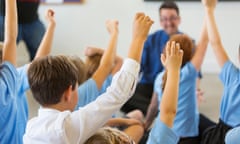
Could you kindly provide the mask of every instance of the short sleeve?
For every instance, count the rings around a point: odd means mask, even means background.
[[[17,87],[17,80],[18,74],[14,66],[8,62],[4,62],[0,67],[0,103],[1,107],[8,104],[10,102],[12,102],[12,99],[15,99]]]
[[[156,78],[154,84],[154,91],[158,96],[159,99],[162,94],[162,79],[164,74],[164,70],[163,72],[159,73]],[[159,100],[160,102],[160,99]]]
[[[148,144],[177,144],[177,143],[179,139],[175,133],[174,134],[173,130],[168,127],[162,122],[160,120],[159,116],[158,116],[151,131],[150,132],[149,137],[147,143]]]
[[[86,105],[87,104],[88,104],[93,101],[100,95],[98,89],[98,88],[95,81],[92,78],[88,80],[79,86],[78,91],[78,104],[76,108],[77,110],[80,107],[82,107]]]
[[[239,72],[238,68],[231,62],[229,61],[227,62],[226,62],[222,68],[221,72],[219,77],[220,77],[221,80],[225,87],[226,86],[227,86],[232,82],[239,78]]]
[[[19,80],[18,78],[19,83],[18,81],[20,87],[19,87],[18,91],[19,90],[18,92],[23,92],[23,93],[29,89],[29,84],[27,74],[28,64],[27,64],[23,66],[18,68],[17,69],[19,76]]]

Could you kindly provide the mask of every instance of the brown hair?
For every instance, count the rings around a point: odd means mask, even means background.
[[[174,9],[177,13],[179,16],[179,9],[177,5],[174,1],[172,1],[166,0],[168,1],[164,1],[163,3],[159,8],[159,12],[163,9]]]
[[[87,80],[87,71],[85,63],[84,63],[80,57],[76,56],[68,56],[69,60],[74,64],[78,71],[78,83],[79,85],[83,83],[83,82]]]
[[[2,63],[2,54],[3,44],[4,43],[0,42],[0,63]]]
[[[101,128],[92,136],[83,144],[133,144],[134,142],[131,138],[124,133],[116,129],[108,127],[105,127]]]
[[[87,78],[93,77],[92,76],[97,69],[99,67],[102,56],[101,54],[95,54],[95,55],[87,57],[86,60],[85,64],[86,62],[87,74]]]
[[[34,97],[37,101],[39,103],[44,106],[55,104],[59,103],[65,90],[67,90],[71,85],[74,91],[78,78],[77,72],[76,68],[72,62],[65,56],[47,56],[33,61],[29,68],[28,73],[28,79],[30,87]]]
[[[193,55],[193,51],[194,47],[193,40],[191,38],[184,34],[175,34],[170,37],[169,42],[175,41],[175,42],[180,44],[180,48],[182,49],[184,53],[183,56],[182,63],[181,67],[183,67],[186,63],[190,61]],[[164,90],[166,82],[167,76],[167,69],[164,73],[163,77],[162,90]],[[165,48],[163,52],[165,55]]]

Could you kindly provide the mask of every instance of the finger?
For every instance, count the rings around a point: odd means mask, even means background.
[[[182,59],[184,53],[185,52],[181,49],[180,48],[179,55]]]
[[[176,42],[174,40],[171,45],[171,51],[170,55],[175,55],[176,51],[175,46],[176,48]]]
[[[141,18],[142,19],[145,15],[145,14],[141,12],[137,12],[139,13],[136,13],[135,18],[136,20]]]
[[[180,54],[180,44],[178,43],[176,43],[176,52],[175,50],[176,53],[175,54],[179,56]]]
[[[168,57],[170,54],[170,50],[171,49],[170,45],[171,47],[170,43],[172,42],[167,42],[166,49],[166,56]]]

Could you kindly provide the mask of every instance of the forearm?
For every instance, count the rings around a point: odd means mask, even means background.
[[[154,120],[157,115],[158,111],[158,100],[157,95],[155,92],[152,97],[151,103],[150,104],[148,108],[145,120],[145,125],[144,123],[145,127],[145,130],[149,129],[150,126]]]
[[[214,9],[212,8],[205,8],[205,10],[207,14],[207,29],[210,43],[217,58],[219,65],[220,63],[221,68],[229,58],[228,58],[227,54],[224,49],[221,41],[220,35],[218,31],[214,16]]]
[[[12,63],[14,65],[16,65],[16,43],[18,30],[17,21],[17,13],[16,0],[8,0],[4,3],[6,3],[6,9],[5,26],[5,35],[3,51],[3,61],[8,61]]]
[[[114,61],[116,56],[116,50],[118,35],[118,33],[115,33],[111,35],[108,47],[107,48],[103,54],[100,64],[100,66],[102,65],[106,66],[110,67],[108,66],[112,66],[114,65]]]
[[[206,20],[204,17],[204,20],[202,28],[198,42],[196,46],[196,50],[193,57],[192,62],[198,72],[199,70],[200,72],[201,66],[202,65],[205,55],[208,44],[208,36],[207,29]]]
[[[40,57],[47,56],[50,52],[52,47],[53,37],[54,39],[55,23],[53,22],[49,24],[44,36],[42,40],[36,55],[35,58],[36,59]]]
[[[145,40],[146,39],[142,39],[141,38],[137,39],[134,39],[131,43],[128,53],[128,57],[135,60],[140,63],[142,54],[143,47]]]
[[[103,55],[99,66],[95,73],[93,74],[92,78],[95,80],[99,90],[101,89],[103,83],[107,77],[110,73],[112,69],[113,64],[114,66],[114,61],[116,53],[116,52],[117,36],[118,38],[117,34],[111,36],[109,46],[106,50]]]
[[[121,118],[112,118],[110,119],[109,119],[105,125],[107,126],[114,127],[122,125],[126,125],[127,124],[123,122],[125,121]]]
[[[172,127],[173,123],[176,113],[177,109],[178,97],[178,91],[179,79],[179,75],[180,71],[178,70],[169,70],[168,72],[166,85],[164,90],[160,106],[160,120],[164,123],[169,127]]]

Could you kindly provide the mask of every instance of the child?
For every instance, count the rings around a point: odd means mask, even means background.
[[[141,57],[143,45],[153,21],[142,13],[138,13],[135,18],[133,28],[133,36],[128,55],[128,59],[126,59],[121,69],[113,78],[112,84],[105,93],[93,102],[73,112],[78,100],[77,81],[77,72],[73,64],[69,60],[69,59],[63,56],[47,57],[34,61],[30,67],[28,72],[29,82],[34,97],[42,106],[39,110],[39,115],[28,122],[26,132],[23,139],[25,143],[82,143],[95,133],[98,128],[102,127],[116,110],[117,110],[128,100],[135,89],[136,84],[139,71],[139,62]],[[109,29],[114,31],[114,26]],[[92,118],[97,117],[97,121]]]
[[[99,96],[103,90],[102,91],[104,83],[109,76],[114,66],[114,63],[116,55],[116,50],[118,35],[118,21],[112,20],[110,20],[106,22],[106,26],[109,32],[110,36],[110,38],[108,46],[103,55],[100,62],[99,66],[96,70],[91,76],[91,78],[87,76],[87,79],[89,79],[82,84],[81,84],[78,89],[79,99],[76,108],[77,109],[80,107],[82,107],[91,102],[95,100],[97,96]],[[86,69],[88,68],[86,64]]]
[[[178,109],[176,117],[173,126],[173,130],[177,135],[180,139],[179,143],[191,143],[189,144],[199,143],[199,137],[198,139],[199,131],[198,127],[199,123],[199,113],[197,108],[196,99],[196,92],[195,94],[196,86],[196,80],[197,76],[202,64],[207,46],[208,40],[205,21],[201,33],[200,39],[197,45],[196,51],[192,57],[193,44],[192,40],[188,36],[181,34],[171,36],[169,41],[175,41],[180,44],[181,49],[184,51],[183,62],[181,68],[180,85],[179,90]],[[151,101],[149,113],[151,109],[156,109],[153,111],[157,112],[158,107],[158,101],[161,102],[162,93],[165,87],[165,84],[168,73],[168,71],[160,73],[157,77],[155,81],[154,88],[154,93]],[[149,115],[153,117],[146,117],[146,123],[148,127],[154,119],[154,113]],[[161,114],[161,108],[160,111]]]
[[[19,121],[21,124],[21,116],[20,111],[17,110],[17,104],[18,100],[17,98],[18,78],[18,74],[16,68],[15,69],[16,63],[16,43],[18,30],[17,27],[17,15],[16,0],[7,0],[5,4],[6,4],[6,10],[5,8],[6,13],[5,26],[5,37],[3,45],[2,54],[2,63],[0,66],[0,116],[1,114],[0,123],[0,130],[1,128],[0,137],[1,143],[17,143],[21,142],[21,134],[19,131]]]
[[[165,88],[163,92],[163,95],[160,106],[161,112],[158,116],[153,128],[150,132],[150,134],[147,143],[150,144],[175,144],[178,142],[178,138],[174,132],[169,128],[173,128],[173,123],[176,115],[177,109],[178,100],[179,84],[180,67],[181,67],[183,59],[183,52],[184,51],[180,50],[180,46],[179,43],[175,43],[175,41],[172,41],[167,43],[165,55],[161,54],[161,60],[168,73],[166,80]]]
[[[205,8],[205,12],[207,15],[207,30],[209,38],[210,43],[216,56],[219,65],[220,65],[221,69],[220,78],[224,86],[223,96],[222,97],[220,109],[220,116],[218,124],[214,127],[205,132],[205,134],[203,137],[202,143],[205,144],[224,144],[225,142],[224,141],[226,133],[231,129],[240,125],[240,95],[239,91],[240,83],[239,77],[240,73],[239,68],[236,67],[230,60],[226,52],[225,51],[221,41],[220,35],[219,35],[214,15],[214,10],[216,6],[217,2],[217,0],[202,0],[202,2]]]
[[[26,125],[28,118],[28,107],[26,95],[25,93],[29,88],[27,77],[27,71],[29,64],[24,65],[24,66],[17,68],[17,80],[16,97],[12,98],[14,100],[9,100],[9,103],[13,102],[13,104],[8,104],[12,106],[11,113],[15,116],[7,115],[12,117],[7,117],[6,121],[11,121],[7,123],[10,125],[3,125],[9,128],[11,124],[12,130],[13,130],[9,136],[9,129],[4,129],[8,132],[3,131],[0,137],[2,143],[23,143],[23,142],[22,138],[25,132]],[[54,16],[54,12],[52,10],[48,10],[47,15],[46,17],[49,22],[49,24],[46,32],[39,48],[36,56],[35,59],[42,56],[46,55],[50,52],[51,48],[52,39],[54,31],[55,26],[55,22],[53,16]],[[1,59],[0,59],[1,62],[3,60]]]
[[[177,105],[178,86],[179,78],[179,70],[181,65],[183,53],[180,49],[179,44],[175,45],[175,41],[171,44],[171,46],[169,42],[167,48],[169,52],[166,56],[167,57],[163,56],[162,57],[163,62],[171,76],[168,76],[167,81],[166,88],[164,92],[161,107],[163,111],[163,113],[161,113],[159,118],[156,123],[157,125],[157,129],[159,133],[155,134],[151,133],[149,139],[148,143],[153,144],[176,144],[178,140],[178,138],[174,133],[169,127],[172,127],[174,118],[176,113]],[[129,136],[115,129],[105,127],[103,128],[102,128],[85,142],[84,144],[114,144],[121,143],[128,144],[132,144],[135,142]]]

